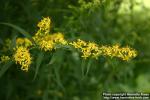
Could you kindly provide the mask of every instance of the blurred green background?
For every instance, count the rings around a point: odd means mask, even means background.
[[[119,43],[123,46],[129,45],[130,46],[138,51],[138,57],[130,61],[125,62],[115,58],[111,59],[109,58],[101,57],[97,60],[92,61],[92,64],[88,73],[86,76],[82,76],[82,67],[87,67],[88,63],[85,63],[85,66],[82,66],[82,60],[76,52],[71,52],[63,50],[59,50],[53,53],[53,55],[45,53],[36,79],[33,82],[33,78],[35,73],[35,68],[34,64],[36,63],[38,55],[37,54],[41,51],[34,52],[34,61],[28,73],[24,72],[19,69],[18,65],[13,64],[7,71],[0,79],[0,100],[101,100],[102,92],[150,92],[150,46],[150,1],[148,0],[0,0],[0,49],[5,45],[5,40],[9,38],[12,39],[16,37],[22,36],[18,31],[1,23],[10,23],[19,27],[23,29],[27,32],[33,35],[37,30],[36,24],[40,21],[42,17],[50,16],[52,20],[52,25],[51,32],[63,32],[66,39],[73,40],[79,38],[89,41],[93,41],[100,44],[105,45],[110,45],[114,44]],[[51,64],[47,65],[50,59],[51,59]],[[0,57],[4,53],[0,52]]]

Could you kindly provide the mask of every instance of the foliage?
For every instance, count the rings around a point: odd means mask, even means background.
[[[76,1],[72,0],[15,0],[1,0],[0,7],[1,16],[0,17],[0,55],[1,59],[0,66],[0,99],[5,100],[50,100],[48,99],[57,100],[100,100],[102,92],[150,92],[149,70],[150,61],[149,54],[150,47],[149,45],[150,39],[149,31],[150,22],[148,22],[150,16],[147,12],[150,10],[146,8],[138,11],[134,9],[137,6],[141,6],[141,4],[137,4],[136,0],[80,0]],[[127,6],[127,10],[123,8],[125,5],[126,1],[128,1]],[[49,15],[50,17],[42,18]]]

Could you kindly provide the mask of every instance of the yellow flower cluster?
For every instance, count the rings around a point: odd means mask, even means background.
[[[62,33],[58,32],[59,33],[55,33],[51,35],[50,34],[51,41],[52,39],[55,43],[59,43],[65,45],[67,44],[67,42],[64,38],[64,35]]]
[[[55,48],[55,44],[59,43],[65,45],[63,44],[67,44],[67,42],[64,38],[64,35],[61,33],[60,32],[52,34],[49,34],[50,30],[51,21],[49,17],[43,19],[38,23],[38,27],[40,28],[33,38],[35,42],[39,47],[41,49],[45,51],[50,51],[54,49]]]
[[[42,38],[37,38],[39,39],[35,40],[37,45],[40,47],[39,48],[45,51],[51,51],[54,47],[54,42],[53,41],[48,39],[49,36],[46,36]]]
[[[129,47],[120,47],[120,45],[108,46],[100,46],[97,44],[93,42],[87,42],[80,39],[77,39],[77,41],[70,42],[64,39],[64,35],[61,33],[60,32],[51,34],[50,35],[51,21],[49,17],[46,18],[43,18],[38,24],[39,29],[36,34],[32,37],[34,41],[34,43],[28,39],[26,38],[17,38],[16,40],[16,44],[15,51],[13,55],[13,58],[16,63],[17,64],[21,65],[21,70],[26,71],[28,71],[29,67],[31,64],[32,57],[31,56],[29,50],[29,49],[34,46],[35,48],[36,46],[42,50],[46,51],[50,51],[54,49],[57,49],[57,44],[71,46],[77,49],[82,53],[81,57],[85,59],[89,58],[89,57],[97,59],[100,56],[105,56],[121,58],[123,60],[129,60],[137,56],[137,52],[131,48]],[[1,62],[4,62],[9,60],[11,59],[7,56],[2,56],[1,58]],[[7,41],[8,43],[6,48],[8,48],[10,46],[11,42],[10,40]]]
[[[10,60],[10,57],[8,56],[1,56],[1,62],[6,62]]]
[[[86,59],[86,58],[90,57],[94,58],[98,58],[98,57],[101,53],[101,52],[98,45],[96,43],[90,42],[86,42],[82,40],[79,39],[75,42],[70,43],[71,45],[78,49],[82,52],[82,57]]]
[[[82,40],[79,39],[75,42],[70,43],[70,45],[71,45],[78,49],[82,52],[82,57],[86,59],[86,58],[90,57],[94,58],[98,58],[101,55],[105,56],[116,57],[121,58],[123,60],[130,60],[130,59],[135,57],[137,56],[137,52],[131,48],[127,47],[122,47],[122,49],[119,45],[109,46],[98,46],[98,44],[90,42],[86,42]]]
[[[124,60],[131,60],[129,59],[133,58],[137,56],[137,51],[136,51],[133,49],[128,47],[125,47],[121,48],[121,49],[118,57],[122,58]]]
[[[36,43],[40,48],[41,49],[45,51],[50,51],[55,48],[56,43],[57,44],[62,44],[63,45],[67,44],[67,42],[64,38],[64,37],[62,33],[56,33],[52,34],[49,34],[42,37],[37,37],[33,39],[37,42]]]
[[[44,18],[36,25],[40,28],[39,29],[35,35],[34,37],[33,35],[33,40],[35,41],[36,45],[38,45],[40,49],[44,50],[45,51],[50,51],[55,48],[55,44],[57,43],[64,44],[62,45],[67,44],[67,42],[64,38],[64,35],[61,33],[49,34],[51,25],[51,21],[49,17],[45,18]],[[28,49],[26,49],[30,47],[34,45],[33,44],[29,39],[25,38],[17,38],[16,41],[16,46],[15,50],[14,59],[16,63],[21,65],[21,69],[24,71],[28,71],[28,69],[31,63],[31,57]]]
[[[51,25],[51,21],[49,17],[45,18],[44,18],[36,25],[40,28],[36,34],[37,35],[41,36],[46,35],[50,32]]]
[[[118,45],[110,46],[104,46],[100,47],[100,51],[101,50],[103,55],[105,56],[116,57],[121,58],[123,60],[127,60],[127,61],[131,59],[132,58],[136,57],[137,55],[137,51],[129,47],[122,47],[121,49],[120,45],[116,44]]]
[[[16,45],[17,47],[21,46],[28,47],[32,46],[32,42],[27,38],[17,38],[16,41]]]
[[[31,63],[31,59],[32,59],[30,55],[29,51],[26,47],[20,46],[21,47],[17,47],[16,50],[15,54],[13,56],[16,63],[17,64],[21,65],[21,70],[26,71],[28,71],[29,67]]]

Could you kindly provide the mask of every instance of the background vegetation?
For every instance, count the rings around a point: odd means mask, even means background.
[[[52,22],[52,32],[56,32],[58,31],[64,33],[65,37],[71,40],[80,38],[89,41],[93,41],[100,44],[109,45],[119,43],[123,46],[129,45],[138,51],[138,57],[129,61],[125,62],[118,59],[101,57],[97,60],[92,61],[91,66],[87,75],[82,75],[82,71],[86,71],[88,63],[88,61],[83,64],[82,60],[76,52],[71,52],[64,50],[59,50],[55,52],[51,53],[40,53],[41,51],[34,52],[34,61],[31,66],[27,73],[20,70],[19,66],[13,63],[0,64],[0,99],[3,100],[98,100],[101,98],[102,92],[150,92],[150,79],[149,75],[150,71],[150,44],[150,15],[148,12],[150,11],[148,7],[143,4],[144,0],[137,0],[68,0],[0,0],[0,57],[4,54],[2,51],[3,46],[6,46],[5,41],[7,38],[14,39],[17,37],[25,37],[19,33],[24,31],[18,29],[23,29],[31,35],[34,35],[37,29],[36,25],[39,20],[43,17],[51,16]],[[40,66],[38,72],[36,69],[38,65]],[[36,72],[37,72],[37,76],[34,80],[34,76]],[[42,63],[37,64],[40,60]],[[5,24],[3,23],[12,23],[10,24]]]

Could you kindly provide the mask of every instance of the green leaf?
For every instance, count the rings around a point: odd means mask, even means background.
[[[40,66],[42,62],[44,55],[41,51],[38,55],[36,62],[36,67],[35,74],[33,80],[35,80],[37,76],[39,69]]]
[[[85,66],[86,62],[85,59],[82,59],[81,65],[82,77],[83,78],[84,78],[84,74]]]
[[[87,69],[85,75],[86,77],[88,73],[92,63],[92,59],[89,59],[87,66]]]
[[[11,44],[12,44],[10,48],[12,51],[13,49],[16,45],[16,40],[17,36],[15,35],[12,40]]]
[[[50,58],[50,60],[48,64],[49,65],[53,64],[56,60],[57,59],[53,53],[51,60]]]
[[[32,38],[30,34],[20,27],[10,23],[0,23],[0,24],[8,26],[13,28],[19,32],[24,36],[32,40]]]
[[[54,68],[54,72],[56,77],[56,81],[59,87],[63,90],[65,90],[65,89],[61,81],[60,74],[59,75],[60,71],[59,73],[60,67],[60,65],[59,65],[55,67]]]
[[[0,70],[0,79],[3,75],[9,68],[13,63],[12,61],[7,62],[9,63],[4,64]]]

